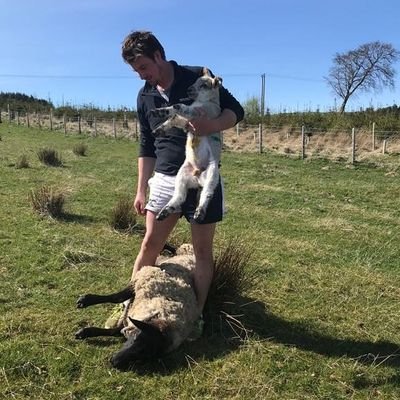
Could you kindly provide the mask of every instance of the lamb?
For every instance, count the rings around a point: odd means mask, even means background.
[[[162,220],[178,210],[186,199],[188,188],[202,188],[198,204],[193,218],[194,222],[200,222],[204,219],[208,205],[213,196],[215,189],[219,182],[219,165],[221,150],[221,141],[220,134],[216,133],[208,136],[195,136],[188,128],[189,120],[204,114],[209,118],[214,118],[221,114],[219,99],[219,89],[222,83],[222,79],[218,77],[212,77],[207,68],[203,68],[203,73],[188,90],[189,97],[195,101],[191,105],[177,104],[168,107],[158,108],[151,112],[160,117],[167,117],[169,118],[152,132],[156,135],[162,135],[168,128],[177,127],[187,131],[187,138],[185,152],[186,159],[177,174],[174,193],[171,199],[158,214],[156,218]]]
[[[77,308],[83,308],[97,304],[109,302],[114,303],[121,303],[128,300],[116,328],[106,328],[88,327],[80,329],[75,335],[78,340],[98,336],[125,336],[127,341],[121,349],[111,357],[111,364],[117,368],[126,368],[133,362],[160,356],[177,348],[188,338],[200,316],[193,284],[192,273],[195,263],[192,246],[183,244],[177,251],[177,255],[169,258],[162,257],[157,260],[157,266],[146,266],[141,268],[127,287],[120,292],[109,295],[103,295],[87,294],[80,297],[77,302]]]

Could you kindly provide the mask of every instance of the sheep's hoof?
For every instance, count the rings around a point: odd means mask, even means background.
[[[75,339],[77,339],[81,340],[87,338],[87,334],[85,333],[87,333],[86,328],[83,328],[79,330],[75,333]]]
[[[92,300],[91,302],[93,296],[89,294],[84,295],[80,296],[76,304],[78,309],[79,308],[85,308],[91,305],[92,304]]]

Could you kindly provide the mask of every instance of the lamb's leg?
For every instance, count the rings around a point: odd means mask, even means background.
[[[191,172],[191,169],[189,165],[184,164],[179,170],[176,178],[174,192],[172,197],[168,203],[161,210],[156,217],[157,220],[161,221],[168,217],[172,213],[176,212],[179,208],[184,202],[186,198],[190,179],[190,178],[194,179],[190,176]]]
[[[113,294],[105,295],[88,294],[80,296],[77,302],[77,308],[85,308],[89,306],[98,304],[107,303],[121,303],[133,297],[134,297],[134,291],[133,286],[128,286],[128,287],[119,292]]]
[[[107,336],[122,336],[121,331],[121,327],[108,329],[108,328],[91,327],[87,327],[81,329],[75,333],[75,338],[78,339],[85,339],[90,337]]]
[[[211,162],[204,173],[206,177],[200,194],[199,203],[196,209],[193,219],[196,222],[202,222],[206,214],[207,208],[209,203],[213,196],[219,181],[219,173],[217,164],[215,162]]]

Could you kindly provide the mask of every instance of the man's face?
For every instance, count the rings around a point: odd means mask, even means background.
[[[141,56],[137,57],[135,61],[131,65],[135,72],[137,72],[141,80],[146,80],[146,81],[153,86],[157,85],[160,79],[160,70],[161,72],[160,63],[161,59],[159,54],[157,51],[154,56],[154,60],[146,56]]]

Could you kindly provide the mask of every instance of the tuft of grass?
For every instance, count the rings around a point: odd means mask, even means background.
[[[44,164],[48,166],[50,166],[59,167],[63,165],[62,160],[60,155],[56,150],[49,148],[42,148],[37,151],[37,155],[40,161]]]
[[[143,228],[137,221],[137,216],[134,210],[133,205],[133,201],[127,196],[121,196],[117,201],[116,205],[113,207],[110,218],[110,226],[114,229],[125,233],[142,232]]]
[[[30,166],[28,158],[28,157],[24,154],[18,158],[16,163],[15,166],[18,169],[29,168]]]
[[[50,187],[45,185],[35,190],[31,190],[29,194],[29,199],[33,208],[35,212],[42,216],[48,216],[54,218],[60,218],[63,214],[63,209],[65,202],[65,194],[61,192],[56,192]]]
[[[87,145],[83,143],[79,143],[74,146],[72,151],[73,151],[74,154],[80,156],[86,156],[87,154],[88,147]]]

